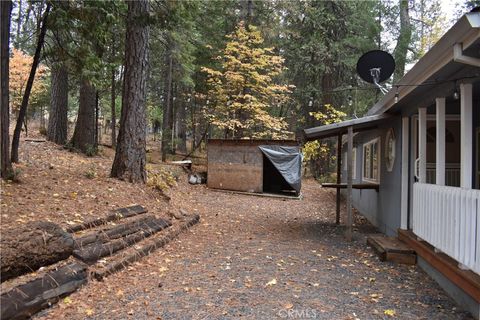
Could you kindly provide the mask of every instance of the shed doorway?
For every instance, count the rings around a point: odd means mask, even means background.
[[[280,173],[270,160],[263,154],[263,192],[268,193],[284,195],[289,196],[298,196],[297,192],[285,179]]]

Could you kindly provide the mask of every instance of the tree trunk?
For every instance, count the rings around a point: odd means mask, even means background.
[[[12,170],[9,154],[10,141],[9,132],[9,53],[9,47],[10,25],[12,2],[10,1],[0,1],[0,61],[1,65],[0,70],[1,77],[0,94],[1,98],[0,119],[0,142],[1,146],[0,151],[0,176],[3,178],[7,178],[11,174]]]
[[[15,48],[18,49],[19,47],[19,41],[21,32],[22,20],[22,0],[19,0],[18,3],[18,13],[17,26],[16,35],[14,43]]]
[[[58,226],[50,222],[41,221],[37,221],[26,224],[22,229],[9,229],[2,232],[2,237],[0,241],[0,246],[2,254],[1,265],[1,282],[22,274],[34,271],[39,268],[68,258],[72,254],[74,247],[73,237]]]
[[[169,151],[172,155],[176,153],[176,144],[177,132],[176,111],[176,105],[177,87],[176,83],[172,80],[172,95],[170,104],[171,106],[170,116],[171,114],[170,123],[170,129],[171,133],[170,142],[170,149]],[[175,66],[173,66],[173,69],[175,69]],[[173,78],[173,72],[172,74],[172,78]]]
[[[162,158],[162,162],[166,162],[166,156],[170,149],[171,127],[172,127],[171,120],[172,106],[171,102],[172,82],[173,61],[171,45],[169,40],[168,45],[166,57],[167,71],[165,90],[165,107],[163,111],[162,132],[162,142],[161,146]]]
[[[400,30],[396,46],[394,50],[394,55],[396,66],[394,76],[394,83],[397,83],[403,76],[405,71],[406,59],[409,45],[411,40],[412,34],[412,30],[410,21],[408,4],[408,0],[399,0],[400,14]]]
[[[116,69],[112,68],[111,83],[111,142],[112,148],[116,148],[116,96],[116,89],[115,74],[115,70]]]
[[[68,107],[68,72],[65,66],[62,64],[53,67],[51,71],[51,108],[49,113],[49,117],[47,135],[47,140],[62,145],[67,142],[67,135],[68,121],[67,117]]]
[[[244,2],[246,6],[245,15],[246,28],[248,29],[249,25],[252,23],[253,15],[253,0],[247,0],[246,3]]]
[[[78,114],[73,136],[71,141],[72,147],[77,149],[85,153],[89,153],[94,152],[95,144],[95,115],[96,91],[94,87],[90,84],[88,80],[83,79],[80,88],[79,107]]]
[[[33,3],[32,1],[27,1],[28,4],[26,12],[24,21],[29,21],[31,15]],[[26,34],[26,30],[28,29],[28,25],[29,24],[25,23],[22,25],[22,29],[21,33],[24,34]]]
[[[178,137],[177,150],[181,153],[186,154],[187,152],[186,135],[186,120],[187,114],[186,109],[187,107],[185,101],[182,100],[179,104],[177,108],[177,139]]]
[[[21,129],[21,127],[24,121],[27,110],[30,95],[37,67],[39,63],[41,50],[43,46],[47,27],[47,21],[49,12],[51,7],[51,3],[47,1],[47,6],[45,10],[44,16],[42,20],[42,24],[39,35],[30,73],[28,78],[17,121],[15,128],[13,137],[12,142],[11,161],[15,163],[18,162],[18,152]]]
[[[122,99],[122,108],[119,133],[114,161],[112,167],[111,176],[132,182],[145,182],[147,177],[145,168],[146,162],[146,105],[148,54],[149,28],[146,24],[141,22],[149,13],[149,4],[148,0],[128,1],[128,10],[126,34],[125,64],[124,87]]]
[[[98,121],[99,119],[99,94],[98,90],[96,90],[95,95],[95,149],[97,149],[101,139]]]
[[[193,150],[196,144],[196,119],[195,115],[196,107],[196,102],[194,97],[193,99],[193,103],[191,109],[191,128],[192,136],[191,134],[192,139],[191,146],[191,150]]]

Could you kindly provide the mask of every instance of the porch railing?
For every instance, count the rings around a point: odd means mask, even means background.
[[[440,186],[431,184],[415,183],[413,187],[413,231],[416,235],[429,243],[437,249],[443,252],[457,261],[462,265],[475,272],[480,275],[480,190],[468,190],[456,187]]]
[[[460,186],[460,164],[446,164],[445,171],[445,185],[449,186],[458,187]],[[426,172],[426,182],[432,184],[436,184],[436,167],[435,163],[427,163]]]

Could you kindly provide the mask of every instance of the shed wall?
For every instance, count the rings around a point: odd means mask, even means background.
[[[263,192],[263,155],[261,151],[258,147],[261,145],[273,145],[296,146],[298,145],[296,141],[275,140],[215,140],[208,140],[207,153],[207,159],[208,163],[207,168],[208,172],[207,185],[210,188],[238,191],[259,193]]]

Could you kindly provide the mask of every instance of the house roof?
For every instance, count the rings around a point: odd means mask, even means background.
[[[368,130],[377,126],[379,122],[389,117],[390,113],[398,112],[403,107],[414,105],[420,107],[425,107],[431,104],[436,97],[444,97],[454,90],[453,79],[480,77],[480,68],[458,62],[454,58],[454,47],[457,43],[462,45],[462,52],[469,56],[480,58],[480,12],[472,12],[464,15],[445,34],[400,80],[396,85],[383,96],[367,113],[366,117],[303,130],[306,141],[329,137],[346,133],[349,126],[353,126],[354,131]],[[398,92],[398,102],[395,101],[395,96]]]
[[[341,122],[312,128],[304,130],[304,136],[306,141],[307,141],[336,136],[347,133],[348,127],[353,127],[353,131],[356,132],[371,129],[376,127],[382,121],[391,117],[391,115],[385,114],[378,114],[355,119],[348,120]]]
[[[452,28],[448,30],[445,34],[398,82],[399,87],[394,86],[390,91],[367,112],[367,115],[371,115],[378,114],[389,111],[392,107],[396,106],[396,110],[403,105],[402,102],[406,104],[407,97],[412,93],[417,93],[417,94],[431,90],[430,86],[419,87],[414,85],[429,82],[435,85],[450,77],[454,76],[458,77],[463,76],[467,77],[472,76],[474,72],[478,73],[478,68],[464,65],[454,61],[454,44],[462,44],[463,51],[469,55],[479,55],[480,41],[480,12],[472,12],[466,14],[459,19]],[[445,90],[448,86],[453,91],[453,84],[444,84],[438,92],[442,92],[445,96]],[[395,94],[398,93],[398,102],[395,104]]]

